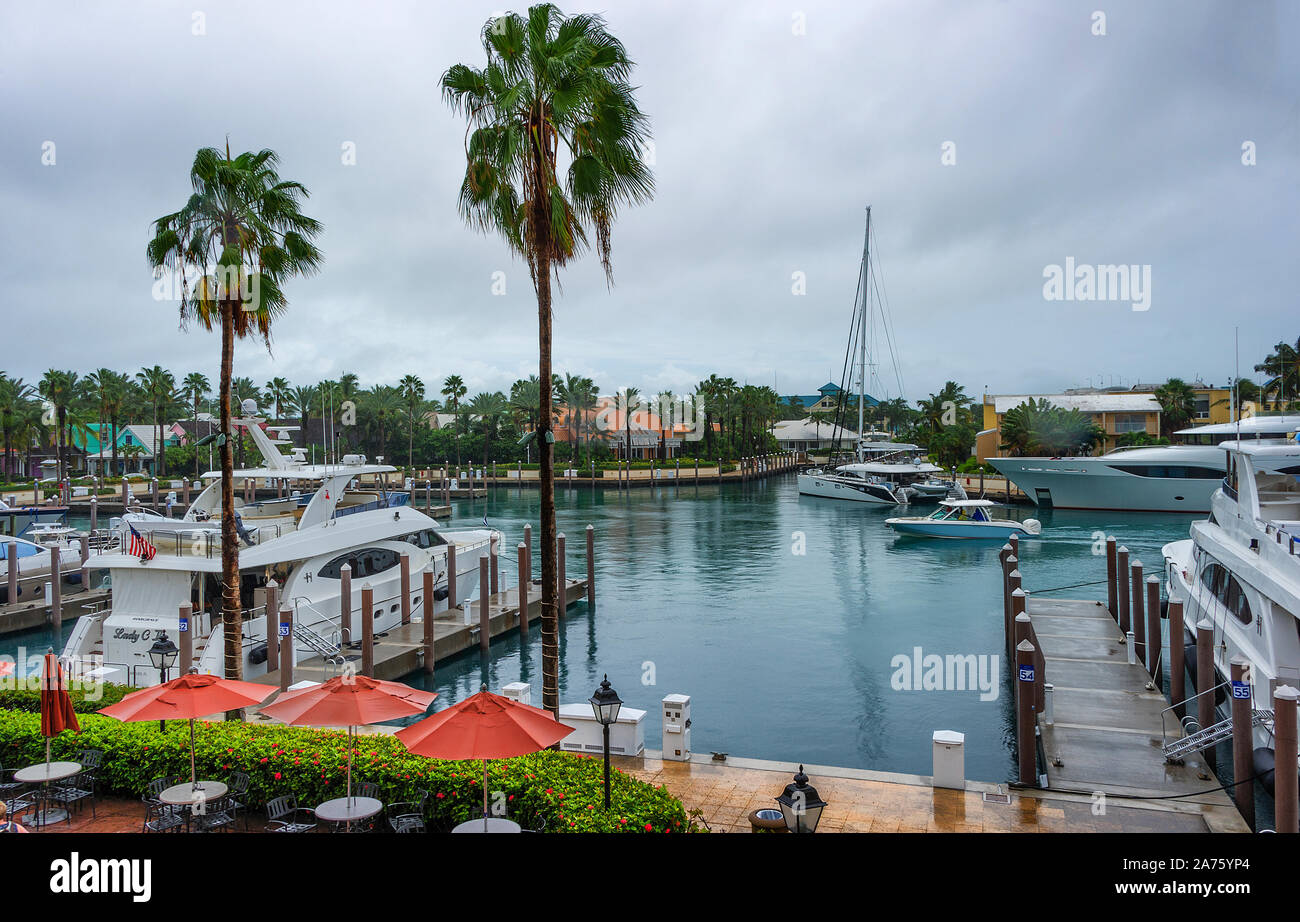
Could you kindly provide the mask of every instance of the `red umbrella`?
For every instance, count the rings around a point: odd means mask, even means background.
[[[50,763],[51,738],[69,728],[79,733],[80,729],[76,714],[64,680],[62,668],[52,650],[44,656],[43,671],[40,693],[41,717],[41,731],[46,740],[46,764]]]
[[[312,726],[348,726],[347,798],[351,799],[351,785],[354,727],[423,713],[436,697],[436,693],[419,690],[398,682],[384,681],[358,675],[336,676],[322,684],[283,694],[273,703],[262,708],[260,712],[291,725]]]
[[[225,679],[192,671],[174,680],[138,691],[124,697],[120,702],[101,709],[98,713],[124,721],[138,721],[188,719],[190,723],[191,747],[191,782],[196,783],[194,756],[194,720],[202,716],[258,704],[275,690],[273,686]]]
[[[483,793],[485,830],[488,813],[487,760],[513,757],[539,751],[567,737],[576,728],[557,722],[549,712],[490,693],[484,684],[480,692],[395,734],[412,753],[433,758],[454,760],[479,759],[483,760]]]

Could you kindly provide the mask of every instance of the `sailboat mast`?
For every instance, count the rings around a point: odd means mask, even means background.
[[[860,312],[859,319],[859,382],[858,405],[858,431],[860,440],[864,430],[866,349],[867,325],[867,302],[870,290],[868,281],[869,265],[869,245],[871,206],[867,206],[866,230],[864,236],[863,266],[861,275],[863,288],[859,303]]]

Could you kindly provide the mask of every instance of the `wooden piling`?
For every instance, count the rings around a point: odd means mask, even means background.
[[[1127,584],[1129,569],[1129,550],[1121,545],[1117,550],[1117,577],[1116,586],[1119,604],[1118,621],[1121,631],[1126,634],[1130,629],[1129,606],[1129,594]]]
[[[586,535],[587,569],[587,601],[589,609],[594,607],[595,601],[594,541],[594,525],[588,524],[585,529]]]
[[[193,666],[193,642],[194,624],[192,603],[184,602],[179,605],[178,638],[179,642],[178,665],[178,675],[186,675]]]
[[[557,585],[557,605],[559,617],[563,618],[566,613],[567,603],[566,550],[566,536],[562,532],[557,535],[557,568],[558,572]]]
[[[456,568],[456,553],[454,543],[449,543],[446,547],[448,594],[448,610],[453,609],[457,607],[458,600],[457,595]]]
[[[1162,647],[1160,605],[1160,578],[1152,573],[1146,580],[1147,651],[1147,666],[1158,691],[1163,691],[1161,657]]]
[[[490,543],[490,588],[491,594],[495,596],[499,593],[499,547],[497,539],[493,539]]]
[[[158,511],[159,505],[159,482],[157,477],[153,477],[151,480],[151,486],[152,506],[154,512]]]
[[[1283,685],[1276,689],[1273,696],[1275,744],[1274,794],[1275,800],[1275,830],[1279,833],[1297,833],[1300,829],[1300,811],[1298,807],[1300,796],[1297,773],[1293,768],[1297,763],[1297,699],[1300,695],[1294,687]]]
[[[374,609],[373,588],[367,580],[361,587],[362,630],[361,669],[362,674],[368,677],[374,678]]]
[[[1138,663],[1146,667],[1146,621],[1144,613],[1144,582],[1143,575],[1144,569],[1141,561],[1134,559],[1130,566],[1131,583],[1130,587],[1131,597],[1130,608],[1131,628],[1135,636],[1135,648],[1134,653]]]
[[[1255,823],[1253,779],[1253,722],[1251,686],[1244,680],[1249,661],[1239,654],[1230,660],[1232,739],[1233,775],[1235,783],[1233,795],[1239,811],[1253,830]]]
[[[530,523],[524,526],[524,541],[527,551],[525,562],[526,581],[530,586],[532,581],[531,575],[532,557],[532,531]]]
[[[124,512],[128,509],[130,502],[130,489],[128,480],[124,475],[120,483],[121,489],[121,496]]]
[[[1010,544],[1004,544],[998,555],[1004,613],[1004,640],[1009,650],[1010,644],[1009,640],[1011,633],[1010,596],[1010,589],[1008,583],[1009,568],[1007,566],[1007,559],[1010,554]]]
[[[1019,641],[1015,638],[1014,623],[1017,615],[1026,611],[1026,600],[1022,584],[1022,577],[1017,564],[1017,558],[1013,555],[1008,557],[1007,564],[1011,569],[1008,574],[1009,622],[1012,628],[1008,633],[1008,657],[1013,659],[1015,646]]]
[[[98,502],[97,498],[92,496],[90,503],[90,525],[89,529],[92,534],[97,531],[98,523]]]
[[[519,617],[519,627],[521,634],[526,636],[529,628],[528,605],[527,556],[527,546],[521,541],[517,548],[517,556]]]
[[[434,609],[435,603],[434,592],[435,574],[432,562],[422,570],[423,582],[422,602],[423,606],[423,615],[424,671],[426,675],[433,676],[435,671],[435,622]]]
[[[1106,539],[1105,548],[1107,575],[1107,590],[1108,610],[1112,618],[1118,619],[1116,582],[1117,578],[1117,543],[1115,537],[1109,535]]]
[[[286,691],[294,682],[294,673],[295,657],[293,643],[293,614],[291,609],[285,607],[280,609],[280,622],[277,634],[279,639],[279,670],[281,691]]]
[[[1032,787],[1037,785],[1035,734],[1036,725],[1033,708],[1034,690],[1033,665],[1036,651],[1033,644],[1026,640],[1016,645],[1017,682],[1017,742],[1019,783]]]
[[[266,585],[266,600],[264,613],[267,641],[267,672],[273,672],[279,669],[279,645],[275,640],[277,633],[276,625],[279,611],[278,598],[278,583],[272,578]]]
[[[51,588],[51,620],[52,632],[56,638],[61,636],[62,619],[61,586],[62,579],[61,572],[61,556],[60,549],[56,546],[50,549],[51,566],[50,570]]]
[[[479,559],[479,597],[480,650],[485,654],[489,653],[491,635],[490,616],[489,565],[489,555],[482,555]]]
[[[182,477],[183,503],[188,510],[190,503],[190,486],[191,482],[188,477]]]
[[[350,564],[344,563],[340,569],[340,615],[341,637],[344,644],[351,643],[354,639],[352,633],[351,570]]]
[[[1185,640],[1183,602],[1171,598],[1169,603],[1170,681],[1170,702],[1175,707],[1175,712],[1180,720],[1185,716],[1186,687]]]
[[[400,575],[400,595],[401,625],[407,625],[411,624],[411,590],[410,567],[410,553],[402,552],[399,557]]]
[[[7,545],[7,602],[12,605],[18,601],[18,558],[17,543],[11,540]]]
[[[1212,726],[1215,722],[1215,695],[1212,690],[1216,684],[1213,654],[1213,624],[1207,619],[1202,619],[1197,625],[1197,663],[1198,721],[1202,729]],[[1215,767],[1217,760],[1214,748],[1210,747],[1203,752],[1211,769]]]

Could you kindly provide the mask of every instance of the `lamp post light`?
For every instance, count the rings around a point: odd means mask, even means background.
[[[622,702],[617,693],[611,688],[607,674],[593,696],[589,699],[597,721],[603,726],[604,768],[604,807],[608,810],[611,804],[610,793],[610,726],[616,722]]]
[[[160,632],[159,636],[147,652],[154,667],[159,671],[161,685],[168,681],[168,672],[171,665],[177,658],[179,651],[175,644],[168,638],[165,632]],[[165,721],[160,720],[160,730],[165,730]]]
[[[801,764],[798,772],[794,777],[793,783],[786,786],[782,795],[776,798],[781,810],[788,831],[792,833],[815,833],[823,808],[828,804],[820,798],[816,789],[809,784]]]

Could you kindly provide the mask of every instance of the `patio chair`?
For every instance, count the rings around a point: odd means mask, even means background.
[[[96,801],[95,780],[93,772],[83,771],[51,784],[48,789],[47,796],[50,801],[57,803],[70,812],[81,807],[84,802],[89,801],[92,809],[92,817],[96,816]]]
[[[6,770],[0,763],[0,799],[6,799],[11,794],[22,791],[26,787],[25,783],[13,780],[13,770]]]
[[[226,831],[233,827],[235,820],[235,811],[232,805],[232,799],[228,794],[207,804],[202,812],[193,811],[194,831],[202,833]]]
[[[19,818],[24,814],[28,814],[38,810],[41,805],[41,792],[38,786],[27,786],[19,785],[27,789],[11,795],[6,799],[7,819],[12,823],[20,823],[25,826],[31,825],[30,822],[25,823]],[[14,831],[11,824],[10,829]]]
[[[354,796],[370,798],[383,801],[379,796],[380,789],[377,783],[366,782],[356,785]],[[384,811],[380,813],[364,821],[360,821],[354,824],[356,828],[366,832],[374,832],[378,830],[381,819]]]
[[[425,820],[426,807],[430,792],[423,790],[418,800],[413,801],[392,803],[387,806],[385,811],[388,825],[393,833],[422,833],[427,831]]]
[[[148,804],[142,830],[145,833],[179,832],[184,827],[184,818],[167,805],[159,803]]]
[[[246,802],[250,779],[248,774],[241,772],[232,772],[228,780],[228,792],[229,806],[236,818],[242,813],[244,819],[245,831],[249,829],[248,811]]]
[[[186,808],[182,806],[163,804],[159,798],[163,791],[179,782],[181,776],[172,775],[159,777],[149,782],[142,796],[142,801],[148,806],[157,806],[164,812],[173,814],[183,819]]]
[[[266,804],[267,819],[266,832],[303,833],[314,831],[318,824],[313,811],[296,806],[296,796],[289,794],[273,799]]]

